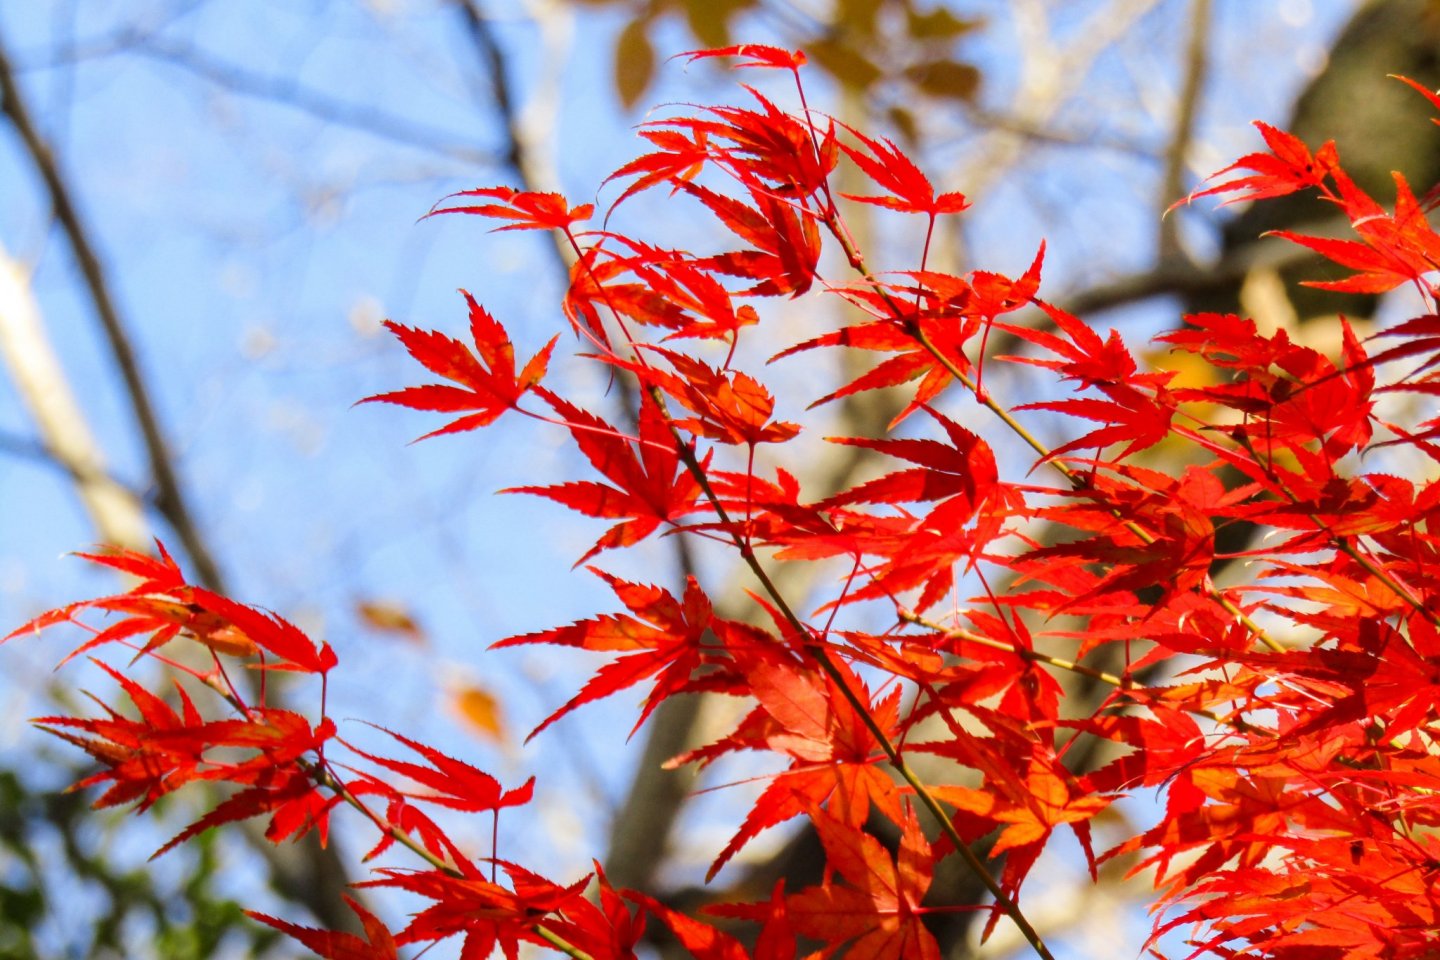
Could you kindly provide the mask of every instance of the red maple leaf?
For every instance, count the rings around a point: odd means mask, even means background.
[[[731,647],[739,670],[759,704],[728,737],[668,761],[667,767],[694,761],[708,763],[728,752],[750,749],[765,749],[791,757],[791,767],[775,776],[748,813],[742,825],[709,868],[707,880],[759,832],[805,812],[807,805],[824,803],[845,822],[858,828],[867,818],[872,807],[899,823],[899,794],[888,774],[878,765],[884,758],[870,729],[837,687],[837,681],[774,650],[749,644]],[[881,730],[892,736],[898,721],[899,688],[879,702],[872,702],[865,686],[853,672],[841,666],[846,685],[867,704],[867,711]]]
[[[583,480],[548,486],[527,486],[508,488],[501,492],[527,493],[546,497],[588,516],[622,520],[608,530],[575,564],[580,565],[603,550],[638,543],[665,523],[678,524],[679,519],[694,510],[702,488],[681,463],[675,436],[654,398],[642,393],[637,439],[626,438],[602,419],[542,389],[542,395],[566,421],[576,443],[597,470],[615,485]]]
[[[438,941],[463,935],[462,960],[485,960],[498,948],[508,960],[518,960],[520,943],[545,946],[547,942],[535,930],[536,924],[582,900],[588,876],[565,888],[509,862],[497,862],[510,880],[511,890],[482,876],[474,865],[462,860],[457,871],[439,870],[409,871],[386,867],[377,871],[384,878],[356,884],[362,887],[396,887],[435,902],[415,915],[407,926],[394,938],[397,944]]]
[[[942,214],[960,213],[971,205],[963,194],[956,192],[936,194],[930,181],[906,154],[888,140],[874,140],[846,125],[846,130],[862,144],[866,153],[841,142],[840,148],[873,182],[888,191],[888,195],[871,195],[841,194],[849,199],[876,205],[903,212],[926,214],[932,218]]]
[[[360,921],[365,935],[363,939],[352,933],[326,931],[302,926],[255,911],[247,910],[246,915],[277,929],[295,939],[319,956],[328,960],[397,960],[397,947],[392,933],[382,922],[347,894],[344,900]]]
[[[475,197],[497,199],[500,203],[484,204],[465,204],[443,208],[438,205],[426,216],[453,213],[478,215],[515,222],[494,229],[498,231],[537,229],[553,229],[567,232],[574,223],[588,218],[595,212],[592,203],[571,208],[563,196],[557,193],[524,191],[502,186],[461,191],[444,198],[441,203],[459,197]]]
[[[940,960],[940,949],[934,937],[924,925],[922,902],[933,880],[934,855],[908,805],[899,824],[902,830],[899,851],[894,859],[876,837],[815,807],[808,811],[826,854],[827,879],[823,884],[786,897],[786,911],[797,933],[823,941],[833,947],[850,942],[846,956],[860,960]],[[829,875],[832,871],[845,881],[837,884]]]
[[[396,791],[404,796],[467,812],[494,811],[527,803],[532,799],[535,777],[531,778],[519,787],[505,791],[493,776],[467,763],[448,756],[440,751],[382,727],[373,725],[424,757],[430,766],[373,755],[347,744],[355,753],[391,771],[402,775],[429,789],[427,793]]]
[[[1249,154],[1211,176],[1210,181],[1237,171],[1250,171],[1249,175],[1236,177],[1230,180],[1194,191],[1171,206],[1170,210],[1204,196],[1234,193],[1221,206],[1244,201],[1284,196],[1303,189],[1320,186],[1327,175],[1339,167],[1338,155],[1333,141],[1328,141],[1313,156],[1302,141],[1291,134],[1256,120],[1253,124],[1260,132],[1271,152]]]
[[[508,409],[516,409],[519,399],[542,380],[558,336],[553,338],[516,374],[513,347],[504,328],[465,291],[461,291],[469,307],[470,331],[479,359],[465,343],[438,332],[414,329],[386,320],[385,325],[402,343],[412,356],[429,370],[460,385],[456,386],[434,384],[407,388],[364,398],[360,403],[383,402],[421,410],[448,412],[475,411],[419,438],[475,429],[492,423]]]
[[[703,664],[718,665],[726,661],[719,644],[705,645],[705,636],[723,625],[715,623],[711,604],[693,576],[688,578],[682,601],[660,587],[629,582],[592,567],[591,571],[606,581],[632,615],[605,615],[545,631],[515,636],[494,643],[495,648],[544,643],[623,654],[599,669],[578,693],[548,717],[526,739],[532,738],[552,723],[582,705],[611,695],[655,677],[632,735],[665,698],[692,688],[692,674]]]
[[[788,421],[771,422],[775,404],[774,398],[762,383],[742,371],[720,370],[690,356],[653,345],[650,350],[666,359],[677,372],[672,374],[654,365],[615,361],[645,382],[657,386],[697,415],[672,420],[676,426],[721,443],[750,446],[788,441],[799,433],[801,427]]]
[[[805,54],[798,50],[792,51],[773,46],[760,44],[741,44],[718,48],[713,48],[683,52],[674,56],[686,58],[689,63],[708,58],[727,57],[743,58],[745,62],[734,64],[736,68],[754,67],[759,68],[779,68],[794,71],[808,62]]]
[[[73,603],[42,614],[8,634],[6,640],[27,632],[36,632],[64,622],[78,623],[76,615],[88,609],[123,615],[121,619],[100,631],[61,661],[62,665],[77,655],[108,643],[129,643],[131,637],[151,634],[136,656],[151,652],[178,637],[192,638],[218,654],[247,658],[266,651],[281,660],[263,664],[264,668],[323,674],[333,668],[338,660],[328,643],[317,644],[282,617],[237,602],[188,582],[164,546],[157,541],[159,559],[134,551],[121,550],[108,554],[78,554],[81,558],[137,577],[140,581],[124,593]],[[193,668],[179,667],[186,672],[200,676]]]

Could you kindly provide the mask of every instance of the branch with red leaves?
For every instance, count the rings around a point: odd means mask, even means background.
[[[1060,827],[1076,835],[1093,874],[1105,860],[1132,855],[1157,885],[1157,938],[1188,924],[1192,947],[1216,956],[1422,958],[1440,949],[1440,494],[1440,483],[1357,467],[1440,462],[1440,424],[1391,399],[1440,395],[1440,324],[1435,317],[1440,240],[1402,175],[1390,210],[1352,183],[1332,143],[1313,151],[1288,133],[1260,124],[1266,150],[1240,159],[1186,199],[1264,200],[1305,190],[1347,214],[1356,240],[1285,236],[1357,273],[1319,286],[1372,293],[1410,286],[1422,313],[1361,341],[1341,318],[1334,357],[1235,315],[1198,314],[1157,342],[1210,370],[1198,384],[1143,366],[1136,348],[1039,299],[1044,247],[1021,276],[930,270],[927,247],[938,217],[964,214],[967,198],[938,190],[903,150],[811,111],[802,84],[803,55],[760,45],[691,53],[791,75],[799,106],[793,113],[749,86],[746,101],[645,124],[646,152],[610,177],[625,184],[601,229],[586,229],[593,207],[499,186],[462,192],[432,211],[496,218],[500,230],[555,230],[578,256],[562,308],[584,352],[634,394],[635,434],[617,429],[547,380],[555,336],[518,369],[510,333],[468,294],[469,341],[389,323],[404,348],[440,382],[367,398],[458,417],[426,437],[486,428],[511,412],[564,433],[594,473],[509,487],[610,525],[578,561],[611,586],[621,610],[496,641],[499,648],[542,643],[607,658],[530,736],[607,696],[639,692],[638,730],[665,699],[701,693],[748,702],[732,732],[669,763],[719,765],[744,752],[769,755],[775,770],[708,869],[711,880],[764,831],[801,817],[813,824],[827,863],[820,883],[707,912],[755,926],[753,947],[640,891],[614,891],[600,871],[564,885],[453,841],[436,809],[491,814],[529,802],[536,781],[506,791],[490,774],[396,732],[401,757],[346,743],[325,710],[336,654],[278,616],[193,586],[165,552],[85,555],[140,581],[131,590],[43,613],[10,636],[76,624],[90,635],[70,657],[118,647],[175,665],[190,680],[162,694],[104,663],[138,716],[102,703],[103,717],[39,720],[101,765],[77,787],[104,786],[97,807],[133,803],[139,812],[191,782],[227,783],[230,794],[156,853],[229,822],[266,815],[272,841],[329,830],[335,810],[351,807],[379,834],[367,861],[404,847],[422,867],[379,866],[364,888],[402,888],[429,903],[398,932],[353,902],[364,937],[254,915],[324,957],[396,960],[403,946],[459,938],[466,958],[545,945],[581,960],[631,957],[651,916],[699,960],[791,960],[804,937],[825,957],[939,959],[929,917],[974,905],[930,903],[939,862],[958,855],[991,892],[984,934],[1013,922],[1041,958],[1051,954],[1022,908],[1026,879]],[[786,460],[812,406],[883,387],[912,391],[887,436],[829,438],[900,462],[895,469],[823,498],[808,497]],[[808,398],[777,394],[738,349],[777,298],[838,298],[864,315],[839,329],[806,331],[774,360],[840,347],[878,355],[870,370]],[[731,553],[755,576],[755,623],[720,617],[700,577],[672,591],[607,572],[604,557],[659,535],[690,537]],[[907,270],[876,271],[844,222],[848,202],[925,219],[923,253]],[[692,253],[607,226],[645,194],[714,222],[718,247]],[[248,702],[230,680],[239,669],[286,670],[319,679],[316,717]],[[1119,798],[1144,790],[1164,793],[1155,822],[1096,854],[1091,824]],[[1264,545],[1246,552],[1254,579],[1228,588],[1211,581],[1218,529],[1237,522],[1268,529]],[[1061,476],[1058,487],[1020,478],[967,410],[973,402]],[[1052,384],[1056,397],[1008,408],[983,381],[985,363],[1004,362]],[[814,563],[839,576],[808,615],[776,586],[775,568]],[[1114,688],[1098,708],[1071,704],[1049,670],[1078,672]],[[1118,756],[1094,770],[1073,763],[1073,744],[1114,743]],[[986,357],[993,329],[1030,342],[1033,357]],[[1039,413],[1070,425],[1069,439],[1047,448],[1026,420]],[[198,644],[210,666],[183,666],[165,651],[169,643]],[[844,162],[874,189],[842,195],[831,179]],[[1032,304],[1054,324],[1040,332],[1004,319]],[[874,816],[894,825],[896,850],[864,831]],[[835,243],[846,275],[825,276],[824,243]],[[1085,660],[1114,650],[1124,667],[1113,673]],[[1033,538],[1038,522],[1067,531],[1056,543]]]

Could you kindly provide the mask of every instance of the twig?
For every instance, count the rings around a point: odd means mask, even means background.
[[[367,105],[353,103],[305,86],[290,78],[270,76],[221,59],[208,52],[201,54],[192,47],[169,40],[144,38],[130,49],[134,55],[174,67],[236,94],[293,108],[326,123],[349,128],[404,146],[425,151],[470,165],[492,166],[498,159],[494,152],[465,144],[457,134]]]
[[[1054,960],[1043,940],[1021,910],[959,833],[953,822],[928,787],[908,764],[872,714],[869,707],[850,686],[849,682],[823,647],[809,639],[810,633],[773,581],[749,544],[740,533],[711,485],[703,467],[675,425],[670,423],[677,449],[688,471],[700,487],[722,526],[729,531],[737,549],[786,623],[798,638],[806,638],[806,651],[841,693],[885,755],[891,767],[914,790],[916,797],[936,821],[956,850],[994,898],[997,905],[1018,928],[1036,954],[1045,960]],[[658,403],[662,401],[656,388],[650,388]]]
[[[1187,157],[1192,143],[1198,104],[1208,69],[1208,50],[1212,8],[1211,0],[1192,0],[1190,33],[1186,56],[1184,81],[1179,99],[1171,141],[1165,157],[1165,167],[1161,182],[1159,200],[1161,212],[1181,197]],[[1162,216],[1159,220],[1157,243],[1158,259],[1162,262],[1184,259],[1184,254],[1179,239],[1177,218]]]

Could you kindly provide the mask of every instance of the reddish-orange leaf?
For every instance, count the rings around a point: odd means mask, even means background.
[[[527,740],[579,706],[611,695],[654,677],[654,682],[632,734],[664,699],[690,688],[692,675],[701,664],[719,664],[725,659],[718,646],[707,650],[702,640],[715,627],[711,604],[693,576],[687,579],[683,601],[657,586],[629,582],[592,567],[591,571],[606,581],[633,616],[621,614],[597,617],[550,630],[511,637],[492,644],[496,648],[543,643],[624,654],[602,667],[574,696],[537,726]]]
[[[891,473],[831,497],[821,506],[830,507],[862,503],[896,503],[954,498],[965,505],[956,511],[960,514],[973,513],[990,495],[998,480],[995,458],[988,444],[975,434],[927,406],[926,412],[944,427],[951,441],[949,445],[932,440],[910,439],[829,438],[832,442],[872,449],[888,455],[918,463],[920,467]]]
[[[533,776],[519,787],[505,791],[493,776],[469,764],[451,757],[427,745],[410,739],[378,725],[374,725],[426,759],[430,766],[378,756],[350,746],[357,754],[394,772],[402,775],[429,789],[428,793],[397,791],[405,796],[468,812],[493,811],[528,803],[532,797],[535,780]]]
[[[464,684],[454,689],[450,695],[452,709],[469,728],[484,738],[495,743],[504,744],[508,739],[500,699],[490,690],[474,684]]]
[[[627,438],[602,419],[542,389],[545,399],[566,419],[576,443],[597,470],[615,485],[583,480],[548,486],[526,486],[503,490],[547,497],[588,516],[622,520],[605,533],[575,564],[580,565],[603,550],[635,544],[666,523],[674,524],[694,510],[701,491],[698,483],[680,461],[675,436],[653,397],[642,393],[638,439]]]
[[[1256,120],[1254,125],[1260,132],[1271,152],[1246,155],[1213,175],[1210,181],[1237,171],[1250,171],[1250,174],[1194,191],[1171,206],[1171,210],[1201,197],[1219,194],[1232,194],[1221,206],[1243,201],[1284,196],[1302,189],[1319,186],[1326,176],[1339,167],[1338,155],[1333,141],[1329,141],[1313,156],[1302,141],[1286,132]]]
[[[298,941],[317,955],[328,960],[396,960],[398,955],[395,941],[389,929],[377,918],[351,897],[345,895],[344,900],[360,921],[365,935],[363,939],[355,934],[321,930],[302,926],[275,918],[256,911],[245,911],[248,916],[277,929]]]
[[[512,343],[503,327],[466,292],[461,290],[469,307],[471,336],[479,358],[465,343],[438,332],[414,329],[387,320],[384,325],[399,338],[411,355],[429,370],[461,386],[431,384],[366,397],[361,403],[386,402],[415,409],[447,412],[475,411],[419,438],[476,429],[494,421],[508,409],[516,408],[519,399],[542,379],[558,337],[553,337],[525,366],[517,377]]]
[[[963,194],[956,192],[944,193],[937,196],[930,181],[905,153],[888,140],[874,140],[847,126],[846,130],[861,143],[867,152],[860,151],[841,142],[840,147],[871,181],[888,191],[889,195],[869,195],[841,194],[849,199],[882,206],[902,212],[927,214],[931,217],[964,211],[970,204]]]
[[[701,361],[675,351],[654,347],[654,351],[665,357],[680,375],[676,378],[652,366],[624,364],[642,379],[652,381],[694,413],[696,417],[675,419],[675,424],[696,434],[727,444],[752,446],[762,443],[786,442],[800,432],[799,425],[786,421],[770,422],[776,401],[763,384],[743,372],[718,370]]]
[[[592,203],[571,208],[561,194],[523,191],[507,187],[473,189],[452,194],[446,200],[462,197],[475,197],[495,199],[500,203],[443,207],[436,206],[427,216],[451,213],[472,214],[498,219],[514,221],[495,230],[551,229],[565,231],[576,222],[588,219],[595,212]]]
[[[354,609],[364,624],[379,632],[398,635],[409,641],[419,644],[424,644],[424,632],[415,618],[404,604],[393,600],[375,599],[362,599],[356,601]]]
[[[825,803],[835,816],[857,827],[864,823],[872,808],[896,822],[900,820],[899,795],[891,778],[876,764],[884,758],[872,733],[829,676],[796,663],[792,657],[753,644],[748,637],[737,636],[731,652],[759,705],[730,736],[670,761],[668,767],[695,760],[708,763],[724,754],[738,750],[763,749],[792,757],[790,768],[778,774],[758,798],[739,829],[709,868],[707,879],[712,878],[727,861],[763,830],[803,813],[808,805]],[[880,729],[893,738],[898,720],[898,686],[884,700],[872,701],[868,690],[854,673],[842,667],[847,686],[861,699]]]
[[[484,878],[473,864],[463,860],[459,864],[462,877],[439,869],[416,871],[384,868],[377,871],[384,878],[357,884],[364,887],[398,887],[435,902],[413,916],[409,925],[394,938],[397,944],[440,941],[455,936],[465,937],[460,956],[466,960],[485,960],[498,948],[508,960],[518,960],[520,943],[547,946],[535,929],[538,920],[565,910],[582,898],[589,876],[563,888],[512,863],[499,862],[511,884],[512,890]]]
[[[730,57],[743,58],[745,62],[734,64],[736,68],[753,67],[780,68],[795,71],[807,63],[807,57],[801,50],[790,51],[779,47],[757,44],[741,44],[727,47],[688,51],[674,56],[686,58],[689,64],[698,60],[719,57]]]
[[[877,838],[814,807],[809,813],[825,851],[827,867],[845,880],[844,886],[828,878],[826,882],[786,898],[787,913],[796,931],[834,946],[850,941],[846,956],[858,960],[940,960],[939,946],[922,921],[922,901],[933,879],[934,855],[911,810],[904,812],[900,848],[894,860]]]

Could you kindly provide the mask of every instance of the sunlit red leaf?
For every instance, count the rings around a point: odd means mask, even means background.
[[[558,336],[552,339],[516,374],[513,347],[504,328],[466,292],[462,291],[469,308],[471,335],[475,351],[461,341],[435,331],[418,330],[385,320],[385,326],[398,338],[414,358],[432,372],[458,384],[417,386],[367,397],[360,402],[385,402],[416,409],[450,413],[475,411],[419,438],[423,439],[444,434],[471,430],[490,424],[507,410],[516,408],[520,398],[542,380]]]

